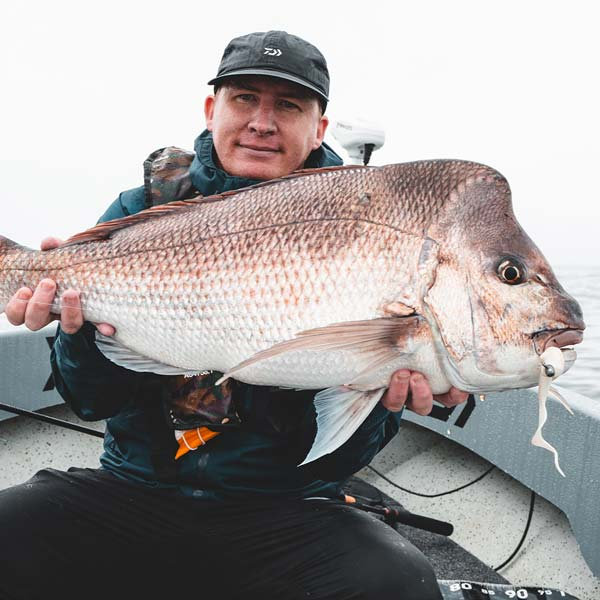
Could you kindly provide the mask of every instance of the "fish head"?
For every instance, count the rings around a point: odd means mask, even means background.
[[[479,170],[474,170],[473,163],[465,163],[465,175],[450,192],[436,221],[431,224],[427,235],[437,244],[436,264],[430,286],[424,296],[424,304],[442,362],[451,384],[467,391],[478,392],[530,387],[538,384],[542,353],[551,345],[563,349],[566,370],[574,363],[577,354],[570,346],[582,342],[585,325],[580,304],[563,289],[542,253],[518,223],[512,209],[510,189],[505,178],[491,168],[479,165]]]

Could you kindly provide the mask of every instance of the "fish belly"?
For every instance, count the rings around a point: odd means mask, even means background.
[[[60,287],[81,289],[85,319],[95,322],[105,322],[115,326],[117,341],[136,352],[162,363],[195,371],[212,370],[225,371],[260,351],[296,336],[303,331],[342,322],[374,319],[382,316],[382,305],[397,300],[417,305],[414,265],[419,246],[417,240],[398,244],[398,235],[375,226],[363,228],[358,235],[351,224],[342,239],[332,243],[330,231],[324,229],[319,239],[318,223],[309,228],[285,226],[265,239],[264,232],[249,232],[229,237],[219,245],[210,243],[197,248],[173,248],[120,259],[97,260],[82,272],[81,266],[63,270]],[[320,388],[332,381],[345,381],[355,371],[350,353],[334,353],[325,360],[326,353],[307,352],[273,363],[268,369],[261,367],[253,378],[253,383],[282,384]],[[280,379],[294,368],[296,373],[290,381]]]

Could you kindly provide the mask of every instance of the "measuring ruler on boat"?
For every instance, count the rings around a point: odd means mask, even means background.
[[[530,600],[544,599],[549,600],[578,600],[576,597],[558,589],[548,588],[541,586],[526,587],[503,584],[489,584],[478,582],[455,580],[438,580],[443,599],[448,600],[486,600],[490,599],[497,600],[519,600],[523,599]]]

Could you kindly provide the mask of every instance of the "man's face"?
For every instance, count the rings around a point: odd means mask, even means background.
[[[249,76],[235,79],[219,88],[215,96],[209,96],[205,102],[206,128],[212,132],[216,153],[221,167],[231,175],[248,178],[266,180],[283,176],[301,168],[309,154],[321,145],[328,123],[327,117],[322,116],[318,100],[303,87],[281,79],[259,76]]]

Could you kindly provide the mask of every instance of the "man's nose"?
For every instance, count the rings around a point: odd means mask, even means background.
[[[268,135],[276,131],[276,122],[274,110],[272,105],[265,103],[260,103],[256,108],[248,124],[249,129],[260,135]]]

